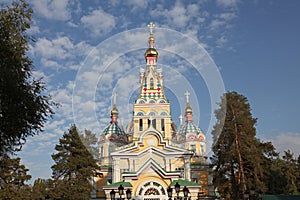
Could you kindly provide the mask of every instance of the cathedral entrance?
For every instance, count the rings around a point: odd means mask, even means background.
[[[148,200],[167,200],[167,194],[165,189],[160,183],[153,181],[149,181],[145,183],[136,191],[138,191],[137,195],[139,198],[137,199]]]

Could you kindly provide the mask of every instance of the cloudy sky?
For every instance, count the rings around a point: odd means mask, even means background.
[[[46,124],[44,133],[29,139],[19,155],[30,170],[33,180],[38,177],[47,178],[51,176],[52,155],[59,138],[66,132],[72,123],[76,123],[80,130],[89,129],[99,135],[110,120],[109,115],[112,93],[117,91],[120,116],[125,127],[131,118],[132,104],[137,96],[139,84],[139,69],[145,66],[144,53],[147,47],[148,31],[147,24],[152,21],[157,25],[154,31],[156,41],[155,45],[159,52],[158,66],[163,70],[165,79],[164,83],[167,94],[172,104],[172,118],[178,124],[178,117],[184,108],[184,91],[189,89],[194,113],[194,120],[209,137],[214,121],[213,112],[222,92],[234,90],[246,96],[249,100],[254,118],[258,118],[257,135],[262,141],[272,141],[278,151],[290,149],[298,156],[300,152],[300,129],[299,116],[300,106],[299,79],[300,71],[299,36],[300,2],[296,0],[283,1],[275,0],[254,1],[231,0],[171,1],[155,1],[137,0],[123,1],[37,0],[31,0],[30,4],[34,10],[32,27],[29,31],[35,38],[36,42],[31,44],[29,55],[34,61],[34,76],[44,78],[49,93],[53,96],[54,100],[62,105],[56,112],[54,118]]]

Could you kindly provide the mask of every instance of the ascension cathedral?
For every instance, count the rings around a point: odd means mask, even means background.
[[[97,177],[94,178],[94,190],[92,197],[98,199],[126,199],[126,192],[130,192],[131,199],[152,200],[168,200],[171,194],[173,197],[184,197],[184,195],[188,195],[187,199],[198,199],[199,195],[208,196],[210,191],[209,176],[209,167],[206,161],[205,153],[206,149],[206,138],[204,133],[193,122],[193,111],[190,105],[189,91],[182,95],[186,95],[186,106],[184,111],[185,121],[181,118],[181,123],[178,129],[172,119],[170,107],[170,103],[164,91],[162,69],[157,67],[158,53],[154,46],[154,36],[153,32],[154,24],[150,23],[149,47],[144,54],[146,62],[145,68],[140,70],[140,88],[139,93],[133,106],[133,115],[131,121],[125,131],[118,123],[118,112],[115,94],[111,111],[111,121],[100,135],[98,141],[100,158],[99,159],[100,170]],[[124,191],[120,191],[120,186]],[[174,189],[177,185],[177,191]]]

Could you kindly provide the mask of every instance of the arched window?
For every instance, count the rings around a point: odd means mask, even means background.
[[[154,82],[153,78],[150,78],[150,89],[154,89]]]
[[[139,119],[139,131],[143,131],[143,119]]]
[[[161,119],[161,131],[165,131],[165,124],[164,119]]]
[[[155,103],[155,100],[150,100],[149,103]]]
[[[156,129],[156,119],[153,119],[152,122],[153,127]]]

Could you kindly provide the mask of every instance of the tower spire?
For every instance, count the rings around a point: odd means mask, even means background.
[[[158,57],[158,53],[154,47],[154,40],[155,42],[154,38],[153,33],[155,26],[156,25],[152,22],[151,21],[148,25],[149,30],[150,34],[149,41],[149,47],[146,51],[145,53],[145,57],[147,64],[156,64],[156,61]]]
[[[189,91],[187,91],[185,92],[186,100],[186,105],[185,112],[186,122],[190,122],[194,121],[192,119],[192,109],[190,105],[190,95]]]
[[[150,48],[154,48],[154,42],[153,31],[155,27],[155,24],[152,22],[151,21],[148,25],[150,33],[149,42],[149,46]]]
[[[117,93],[114,93],[113,96],[113,107],[111,111],[111,115],[112,123],[117,123],[118,114],[119,114],[116,104]]]

